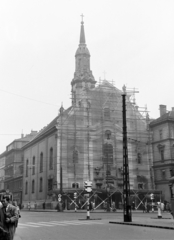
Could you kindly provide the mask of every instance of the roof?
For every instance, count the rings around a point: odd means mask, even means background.
[[[31,141],[36,141],[36,139],[40,138],[40,137],[50,130],[57,125],[57,121],[60,116],[60,114],[54,118],[48,125],[41,129],[38,133],[29,143],[33,142]],[[70,106],[69,108],[64,111],[63,114],[64,116],[68,114],[71,108]],[[25,147],[27,145],[26,143]]]
[[[174,121],[174,111],[170,111],[164,114],[160,117],[150,123],[150,126],[160,123],[161,123],[165,121]]]

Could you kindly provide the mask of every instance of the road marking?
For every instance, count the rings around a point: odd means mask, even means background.
[[[36,228],[41,226],[32,225],[30,224],[18,223],[18,226],[22,226],[26,227],[24,226],[36,227]]]
[[[32,222],[27,222],[27,224],[38,225],[44,226],[48,226],[53,227],[53,225],[50,225],[49,222],[45,223],[39,222],[36,223]]]
[[[66,224],[59,222],[39,222],[45,224],[46,223],[47,225],[47,223],[51,225],[51,224],[54,225],[66,226]]]
[[[19,228],[34,227],[36,228],[41,227],[46,227],[63,226],[73,225],[76,226],[84,225],[101,224],[105,224],[105,222],[101,221],[93,221],[89,220],[86,220],[82,221],[58,221],[42,222],[35,222],[19,223],[18,226]]]
[[[85,221],[66,221],[62,222],[56,221],[52,221],[52,223],[63,223],[69,225],[71,224],[74,225],[72,224],[77,225],[89,224],[87,225],[96,224],[104,224],[104,222],[88,221],[89,220]]]

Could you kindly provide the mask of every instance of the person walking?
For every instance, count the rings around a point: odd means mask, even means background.
[[[5,220],[5,214],[3,210],[3,206],[1,202],[0,203],[0,239],[3,240],[10,240],[10,235],[7,229],[6,223]]]
[[[17,205],[17,201],[14,201],[13,200],[12,205],[16,207],[18,215],[18,218],[22,217],[21,216],[19,206]],[[18,225],[18,220],[16,220],[16,229]]]
[[[29,201],[27,205],[29,212],[31,208],[31,205]]]
[[[10,205],[10,201],[9,197],[5,197],[2,201],[3,206],[2,210],[4,214],[5,218],[5,223],[4,225],[9,233],[10,237],[9,239],[12,240],[14,239],[14,236],[16,228],[16,222],[18,219],[19,218],[18,213],[16,207],[11,204]]]
[[[34,204],[35,210],[37,210],[37,205],[36,200]]]

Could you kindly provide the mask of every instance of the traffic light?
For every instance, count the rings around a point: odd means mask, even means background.
[[[92,181],[87,180],[87,181],[84,182],[84,187],[86,192],[91,192],[92,190]]]

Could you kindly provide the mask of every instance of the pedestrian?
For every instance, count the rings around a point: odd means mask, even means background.
[[[0,239],[3,240],[10,240],[10,236],[8,231],[7,228],[5,220],[5,212],[3,210],[3,206],[1,202],[0,203],[0,207],[1,205],[0,210]]]
[[[16,207],[18,215],[18,218],[21,218],[20,210],[18,204],[17,206],[17,201],[14,201],[13,200],[12,205]],[[16,222],[16,229],[18,225],[18,219]]]
[[[37,205],[36,200],[34,204],[35,210],[37,210]]]
[[[112,205],[112,211],[115,212],[116,210],[115,202],[113,200]]]
[[[29,201],[27,205],[29,212],[31,208],[31,205]]]
[[[161,211],[164,212],[164,204],[165,203],[161,202]]]
[[[149,203],[147,203],[147,213],[149,213],[151,207]]]
[[[132,205],[132,210],[135,210],[135,202],[133,200]]]
[[[166,204],[166,211],[169,212],[170,212],[170,206],[168,201]]]
[[[144,203],[145,202],[142,203],[143,207],[142,205],[143,211],[143,213],[147,213],[146,212],[147,205],[146,207],[147,203],[146,202]]]
[[[10,238],[8,239],[13,240],[14,238],[14,236],[16,228],[16,222],[18,219],[19,218],[18,213],[16,207],[11,204],[10,205],[10,201],[9,197],[5,197],[2,201],[3,206],[2,211],[4,212],[5,220],[5,226],[8,232],[9,232]]]

